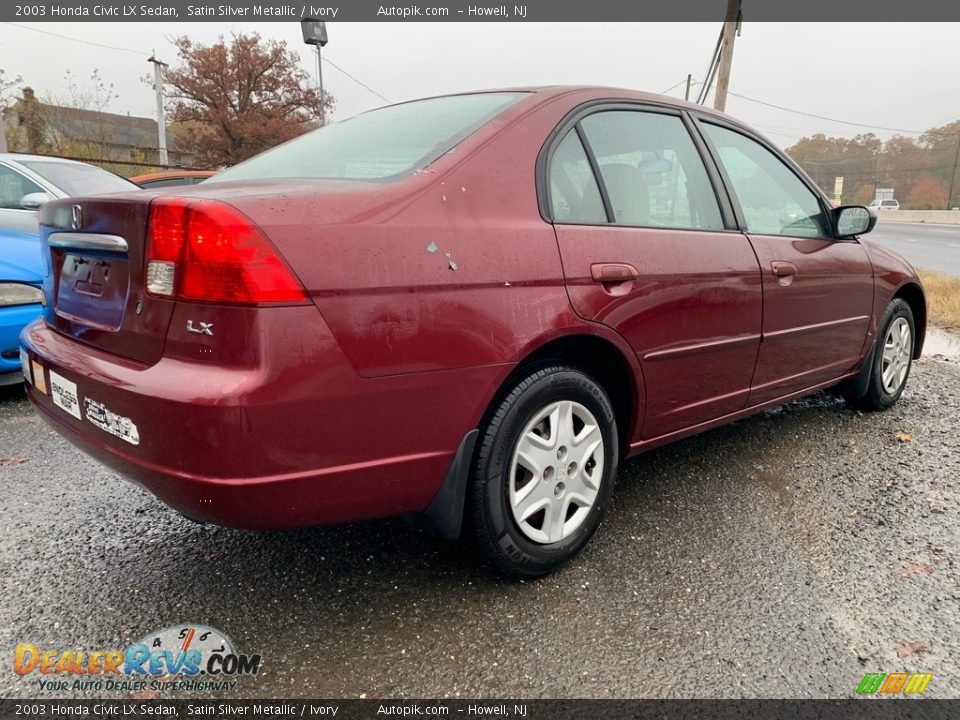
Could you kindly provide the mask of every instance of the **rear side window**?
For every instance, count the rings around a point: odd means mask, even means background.
[[[718,230],[724,229],[720,207],[699,153],[682,120],[678,116],[631,110],[611,110],[591,115],[580,121],[589,145],[596,159],[616,223],[631,226]]]
[[[748,231],[753,233],[797,237],[829,237],[828,225],[818,198],[782,160],[760,143],[734,131],[705,122],[702,126],[716,149],[741,207]]]
[[[481,93],[427,99],[377,109],[321,128],[258,155],[205,181],[211,183],[243,179],[280,178],[322,178],[368,180],[385,180],[408,174],[429,164],[522,97],[524,93]]]
[[[607,219],[601,195],[587,156],[576,130],[570,130],[562,142],[557,147],[550,162],[550,192],[552,216],[556,223],[595,224],[606,223]]]

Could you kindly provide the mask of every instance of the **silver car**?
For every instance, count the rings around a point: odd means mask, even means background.
[[[81,162],[52,157],[22,154],[0,153],[0,228],[32,233],[37,233],[37,209],[48,200],[129,190],[140,190],[139,186],[101,168]]]

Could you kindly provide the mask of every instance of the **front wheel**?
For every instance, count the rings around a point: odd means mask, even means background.
[[[888,307],[880,324],[881,331],[877,335],[866,393],[859,397],[848,397],[848,401],[854,406],[867,410],[883,410],[893,405],[900,397],[905,387],[911,369],[915,340],[915,328],[913,315],[910,307],[903,299],[895,298]]]
[[[494,410],[482,431],[473,477],[471,512],[475,535],[486,556],[501,572],[520,577],[542,576],[581,551],[599,526],[611,494],[618,461],[618,434],[613,408],[602,386],[574,367],[554,365],[533,371],[518,382]]]

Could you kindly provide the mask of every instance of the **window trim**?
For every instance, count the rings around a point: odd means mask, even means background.
[[[576,106],[557,124],[548,136],[538,155],[535,176],[537,201],[541,219],[550,224],[572,226],[636,228],[659,230],[695,232],[741,232],[729,192],[711,154],[708,150],[685,110],[678,106],[647,101],[613,98],[591,100]],[[675,116],[681,120],[705,170],[719,210],[723,227],[714,229],[700,228],[667,227],[654,225],[634,225],[615,222],[606,187],[596,159],[580,123],[585,117],[607,111],[630,111]],[[571,130],[576,131],[586,154],[603,200],[608,222],[600,224],[593,222],[556,222],[552,216],[552,200],[549,181],[552,162],[556,149]]]
[[[742,233],[749,234],[741,203],[731,180],[720,160],[718,151],[702,125],[713,125],[741,135],[765,148],[805,187],[811,192],[816,199],[824,216],[829,233],[818,238],[835,242],[857,242],[856,238],[838,238],[832,208],[826,196],[816,184],[812,182],[784,152],[755,132],[746,127],[722,118],[694,111],[690,113],[698,132],[718,169],[729,194],[735,212],[738,228]],[[769,237],[800,238],[811,239],[806,236],[794,235],[781,235],[765,233],[752,233]]]

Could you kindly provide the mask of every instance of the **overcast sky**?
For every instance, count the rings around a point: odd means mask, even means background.
[[[328,23],[330,41],[324,52],[329,59],[391,101],[462,90],[537,84],[602,84],[661,92],[676,85],[670,94],[681,97],[687,72],[702,80],[720,28],[719,23],[547,24],[450,23]],[[956,90],[960,51],[960,24],[831,24],[750,23],[747,17],[736,46],[730,91],[755,99],[814,114],[870,125],[922,130],[960,118],[960,93]],[[64,71],[85,79],[95,67],[120,95],[109,110],[152,117],[156,107],[152,90],[139,79],[151,69],[145,60],[154,48],[163,61],[177,61],[168,39],[180,33],[206,44],[229,32],[253,31],[288,42],[300,54],[303,66],[315,74],[315,56],[302,42],[298,23],[78,23],[0,24],[0,67],[34,87],[41,96],[65,92]],[[732,96],[726,111],[752,124],[783,147],[815,132],[846,136],[872,131],[885,138],[895,133],[868,127],[855,127],[774,109]],[[324,64],[325,87],[338,101],[333,119],[341,119],[386,103],[335,68]],[[44,34],[37,30],[128,50],[107,49]]]

